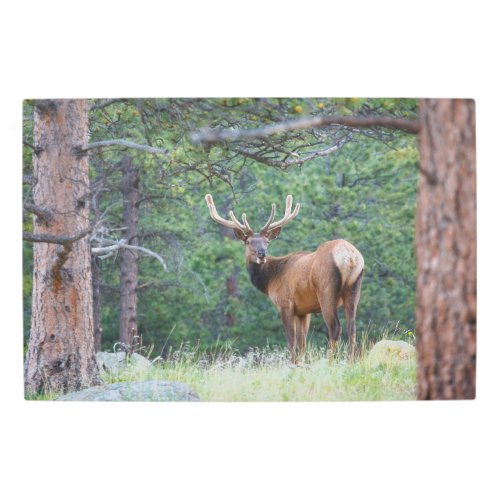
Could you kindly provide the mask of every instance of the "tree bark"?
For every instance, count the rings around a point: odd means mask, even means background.
[[[423,99],[420,103],[421,123],[420,140],[421,172],[418,195],[416,235],[417,277],[417,304],[416,317],[418,364],[418,399],[475,399],[476,353],[476,169],[475,146],[475,106],[472,100],[446,99]]]
[[[119,336],[121,344],[128,350],[133,349],[134,339],[138,334],[137,325],[137,307],[138,267],[138,253],[129,249],[122,249],[120,253],[120,317]],[[125,156],[122,161],[121,166],[123,177],[122,189],[123,197],[123,223],[124,227],[123,236],[129,245],[136,245],[138,240],[139,208],[139,175],[129,156]]]
[[[50,211],[52,217],[49,221],[33,216],[34,233],[60,240],[62,244],[43,242],[34,243],[33,303],[30,338],[25,367],[25,388],[27,392],[38,392],[44,390],[68,391],[99,384],[99,374],[95,359],[93,336],[91,273],[90,268],[90,248],[87,231],[89,227],[89,183],[87,158],[76,153],[77,149],[87,141],[88,127],[87,102],[83,100],[49,100],[37,102],[34,114],[34,132],[35,152],[33,156],[34,173],[33,198],[37,206]],[[73,238],[78,234],[85,235],[77,239]]]

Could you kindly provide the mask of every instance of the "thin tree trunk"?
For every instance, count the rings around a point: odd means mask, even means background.
[[[226,278],[226,287],[227,295],[229,299],[234,298],[239,299],[238,284],[238,268],[234,267],[229,277]],[[236,322],[236,318],[233,313],[228,311],[226,314],[226,324],[229,328],[235,326]]]
[[[120,252],[120,326],[119,331],[120,341],[128,350],[133,348],[134,339],[137,335],[137,298],[138,276],[138,257],[136,252],[125,249]],[[131,246],[137,244],[139,216],[139,175],[137,170],[133,165],[131,157],[127,156],[122,161],[121,166],[123,177],[122,189],[123,197],[123,223],[124,227],[123,236]]]
[[[421,168],[417,212],[417,311],[418,399],[471,399],[475,397],[476,355],[476,169],[475,146],[475,106],[472,100],[442,99],[425,99],[420,102],[421,123],[420,142]]]
[[[95,359],[93,335],[92,298],[89,238],[85,237],[63,244],[34,242],[33,305],[30,338],[25,367],[25,387],[27,392],[37,392],[44,390],[69,391],[99,383],[99,375]],[[89,226],[89,182],[87,157],[75,154],[75,148],[86,143],[88,131],[87,101],[83,100],[52,100],[38,102],[34,113],[34,134],[35,152],[33,158],[35,183],[33,187],[34,203],[53,214],[49,221],[34,217],[33,224],[35,235],[47,235],[54,238],[71,237],[85,232]]]
[[[227,296],[227,302],[230,302],[232,298],[239,299],[240,296],[238,288],[238,283],[239,267],[234,266],[232,270],[225,280]],[[236,325],[236,318],[234,314],[229,311],[225,311],[223,324],[229,327],[232,327]],[[233,231],[223,226],[219,226],[221,237],[224,239],[232,239]]]
[[[101,274],[100,259],[96,256],[91,256],[91,272],[92,280],[93,302],[94,345],[96,353],[102,351],[102,341],[101,300]],[[98,174],[95,183],[95,188],[92,207],[95,223],[97,224],[101,217],[101,212],[100,208],[102,196],[102,191],[100,187],[100,182],[102,181],[103,175],[102,170],[98,164],[95,168]]]
[[[93,256],[91,260],[92,289],[93,291],[93,313],[94,335],[94,346],[96,352],[100,352],[102,348],[102,334],[101,311],[101,294],[100,290],[101,284],[101,272],[99,264],[99,260],[97,256]]]

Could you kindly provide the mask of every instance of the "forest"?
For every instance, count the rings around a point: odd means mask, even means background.
[[[337,353],[336,344],[342,322],[346,322],[349,336],[349,372],[320,371],[327,383],[317,398],[415,398],[417,370],[414,361],[400,369],[374,372],[365,362],[371,350],[380,340],[398,341],[403,350],[429,346],[418,333],[418,310],[433,293],[441,294],[434,277],[424,278],[432,259],[421,260],[421,284],[417,284],[416,221],[421,224],[420,241],[424,241],[438,228],[444,235],[421,247],[423,253],[457,235],[445,229],[451,219],[461,215],[443,212],[435,194],[420,209],[420,222],[416,218],[417,183],[426,183],[431,191],[442,184],[432,169],[438,155],[426,156],[436,143],[425,144],[432,125],[422,126],[422,103],[414,99],[314,98],[251,98],[25,100],[23,103],[24,307],[25,376],[28,393],[65,392],[102,383],[103,372],[97,373],[95,353],[125,352],[125,360],[139,353],[167,372],[190,359],[192,370],[172,374],[183,382],[196,376],[195,387],[208,378],[200,366],[242,365],[277,363],[288,374],[286,348],[296,364],[295,326],[289,331],[283,307],[277,307],[253,286],[247,272],[246,251],[231,220],[217,225],[204,197],[210,194],[221,215],[259,228],[273,214],[291,211],[292,198],[301,207],[298,217],[269,241],[269,259],[297,252],[313,252],[324,242],[345,240],[353,244],[364,260],[361,292],[355,328],[346,313],[328,324],[323,306],[312,317],[306,346],[311,370],[327,356],[339,370],[347,359],[343,336]],[[443,128],[462,112],[466,136],[457,166],[468,170],[473,164],[469,122],[473,114],[470,101],[424,101],[424,109],[437,123],[432,142],[444,131],[443,149],[454,135]],[[422,361],[419,370],[420,389],[432,397],[465,397],[473,392],[474,365],[468,366],[448,388]],[[468,247],[454,246],[452,256],[445,245],[443,271],[451,272],[455,257],[466,274],[461,255],[471,255]],[[281,394],[247,396],[283,399],[308,398],[300,391],[290,396],[286,381]],[[461,310],[458,322],[470,321],[470,336],[474,331],[475,311]],[[461,186],[448,180],[443,197],[448,204],[448,185],[460,189],[474,189],[474,183]],[[418,304],[415,290],[434,287]],[[355,381],[352,393],[342,393],[347,379]],[[461,199],[474,204],[475,198],[467,190]],[[435,224],[434,214],[445,216],[445,224]],[[330,381],[338,375],[341,385],[333,390]],[[377,380],[370,393],[357,391]],[[476,289],[465,287],[464,301]],[[440,363],[432,350],[428,363]],[[108,382],[122,379],[108,373]],[[429,376],[437,385],[426,385]],[[422,334],[436,330],[431,325]]]
[[[259,152],[265,162],[217,146],[205,151],[190,144],[188,133],[206,126],[265,123],[307,114],[368,114],[383,111],[396,116],[416,116],[415,100],[309,99],[279,99],[129,100],[101,104],[96,101],[90,114],[90,143],[117,137],[171,152],[166,159],[160,154],[115,145],[95,151],[89,159],[92,195],[91,212],[94,246],[128,237],[123,221],[127,198],[124,188],[123,158],[125,154],[135,178],[137,225],[133,243],[161,255],[164,263],[142,252],[131,258],[138,258],[136,324],[141,343],[152,347],[156,356],[187,343],[209,349],[222,343],[244,352],[251,348],[285,343],[278,313],[270,302],[253,288],[246,274],[243,248],[230,232],[212,223],[204,199],[205,192],[213,195],[221,213],[246,211],[254,225],[266,222],[272,202],[283,210],[286,195],[292,194],[302,207],[299,219],[287,227],[271,247],[271,255],[281,255],[295,251],[314,251],[319,244],[339,237],[354,243],[364,255],[366,265],[358,329],[375,340],[387,329],[403,335],[414,330],[415,257],[414,252],[414,219],[418,155],[414,136],[395,131],[359,131],[336,125],[318,134],[296,134],[279,145]],[[103,350],[111,350],[120,339],[120,265],[119,251],[93,257],[99,273],[100,323]],[[29,337],[32,287],[32,244],[24,243],[24,279],[25,343]],[[309,341],[326,344],[325,327],[321,315],[314,316]],[[31,175],[31,148],[24,146],[24,175]],[[309,153],[336,144],[338,148],[326,157]],[[31,143],[32,121],[26,120],[25,141]],[[26,101],[23,114],[27,117],[32,114],[32,104]],[[32,229],[27,219],[24,230]]]

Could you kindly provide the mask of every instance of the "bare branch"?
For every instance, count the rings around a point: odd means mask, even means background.
[[[134,251],[138,251],[146,254],[157,259],[161,264],[165,272],[169,271],[163,258],[158,254],[146,248],[140,246],[127,244],[127,240],[123,239],[118,241],[110,240],[96,240],[102,243],[108,244],[105,246],[93,247],[91,250],[92,255],[96,255],[103,259],[108,257],[112,254],[122,249],[126,249]]]
[[[135,149],[155,154],[169,155],[169,151],[165,149],[152,147],[153,146],[139,144],[123,139],[114,139],[112,140],[100,141],[86,144],[79,147],[78,150],[79,153],[84,153],[91,150],[104,148],[112,146],[119,146],[127,148]]]
[[[302,156],[295,154],[293,158],[288,158],[284,160],[277,160],[263,156],[243,148],[238,148],[236,151],[243,156],[247,157],[264,164],[277,168],[284,169],[296,165],[300,165],[315,158],[329,155],[337,150],[345,143],[343,142],[338,143],[323,150],[311,152]]]
[[[318,116],[316,117],[308,117],[297,120],[288,121],[264,127],[253,129],[246,129],[232,130],[217,128],[199,130],[190,134],[191,142],[195,144],[211,144],[223,142],[233,142],[245,139],[261,139],[269,136],[291,131],[307,129],[315,129],[325,127],[331,125],[340,125],[357,128],[380,127],[395,128],[409,133],[418,134],[420,127],[418,120],[385,116]]]
[[[100,109],[116,103],[126,102],[127,100],[128,99],[120,98],[111,98],[107,99],[103,99],[96,102],[90,107],[91,112],[92,111]]]
[[[36,148],[33,144],[29,143],[28,142],[23,140],[23,146],[25,146],[30,148],[35,152],[33,153],[38,154],[43,150],[40,148]]]
[[[53,215],[51,211],[45,208],[40,207],[30,202],[24,202],[23,207],[28,212],[35,214],[40,221],[46,223],[50,222],[53,218]]]
[[[31,242],[39,242],[44,243],[66,245],[74,242],[82,238],[83,238],[91,232],[91,228],[89,228],[73,236],[60,236],[48,234],[36,234],[25,232],[23,232],[23,240]]]

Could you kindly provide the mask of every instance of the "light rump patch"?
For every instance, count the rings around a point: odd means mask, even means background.
[[[342,286],[351,286],[356,281],[364,267],[364,260],[362,256],[352,244],[344,240],[335,240],[336,244],[332,250],[332,256],[335,264],[340,271]]]

